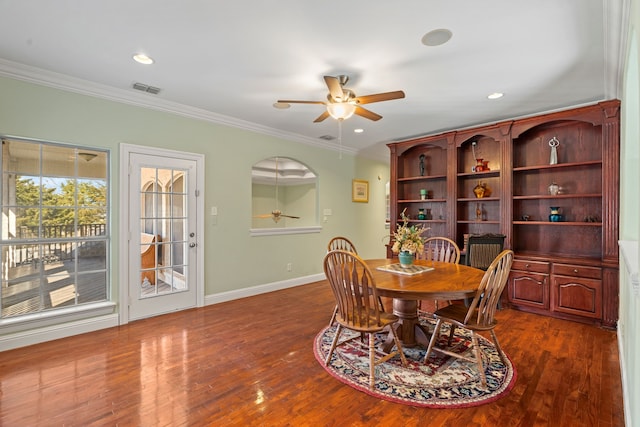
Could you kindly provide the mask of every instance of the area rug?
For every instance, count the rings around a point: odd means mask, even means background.
[[[329,351],[337,326],[324,328],[316,337],[314,343],[314,353],[317,360],[331,375],[351,387],[381,399],[414,406],[436,408],[458,408],[482,405],[499,399],[512,389],[516,380],[516,370],[507,355],[507,365],[501,361],[496,349],[488,339],[480,337],[479,342],[484,354],[484,362],[487,387],[483,388],[475,363],[444,355],[438,352],[432,353],[427,364],[423,363],[425,349],[420,347],[402,349],[407,359],[407,366],[403,368],[399,355],[377,366],[375,374],[375,390],[369,390],[369,364],[368,351],[353,341],[337,347],[328,366],[324,362]],[[472,352],[469,332],[456,328],[451,350],[459,353]],[[449,333],[448,324],[443,324],[440,337],[440,347],[446,345]],[[434,321],[425,313],[420,313],[420,322],[433,330]],[[341,335],[341,342],[352,336],[353,332],[345,329]],[[376,338],[378,346],[382,343],[387,334],[379,334]]]

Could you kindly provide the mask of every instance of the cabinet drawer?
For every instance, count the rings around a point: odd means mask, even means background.
[[[548,274],[549,272],[549,263],[547,262],[534,261],[524,260],[517,260],[517,259],[513,261],[512,270],[524,271],[529,272]]]
[[[590,267],[577,265],[563,264],[553,264],[553,274],[558,275],[576,277],[580,277],[596,279],[602,279],[602,269],[598,267]]]

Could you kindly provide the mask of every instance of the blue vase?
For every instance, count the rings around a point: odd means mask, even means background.
[[[398,253],[398,257],[401,267],[405,268],[409,267],[414,264],[413,263],[414,257],[411,253],[404,251]]]
[[[564,216],[559,213],[559,207],[550,207],[551,213],[550,211],[549,220],[551,222],[559,222],[563,221],[563,217]]]

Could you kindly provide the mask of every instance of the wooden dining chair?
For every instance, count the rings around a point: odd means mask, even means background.
[[[371,271],[364,261],[357,254],[343,250],[332,250],[324,257],[324,271],[333,293],[338,307],[338,312],[335,319],[338,324],[331,348],[324,363],[328,365],[337,346],[353,341],[359,345],[365,345],[359,339],[362,334],[368,334],[369,368],[369,388],[373,391],[375,384],[375,366],[385,362],[396,355],[400,356],[403,366],[407,364],[396,330],[392,327],[400,320],[396,315],[381,311],[379,306],[377,289]],[[393,336],[395,342],[396,350],[385,354],[375,346],[375,333],[380,332],[388,328]],[[360,333],[342,342],[338,342],[344,328]],[[376,359],[376,353],[383,354]]]
[[[331,239],[328,244],[327,252],[334,250],[343,250],[358,254],[355,246],[348,238],[340,236],[336,236]],[[337,304],[334,308],[333,313],[331,317],[329,325],[331,326],[334,324],[336,315],[338,310]],[[379,303],[382,311],[385,311],[383,303],[381,298],[379,298]]]
[[[432,237],[425,240],[423,253],[418,255],[417,258],[421,259],[459,264],[461,252],[457,244],[451,239],[444,237]],[[435,309],[439,309],[439,301],[435,299]],[[421,301],[419,303],[419,308],[423,307]],[[452,302],[448,301],[449,305]]]
[[[469,307],[458,304],[450,305],[435,311],[434,316],[437,321],[425,355],[424,362],[426,363],[431,352],[435,351],[476,363],[484,387],[487,387],[482,358],[482,351],[478,342],[478,331],[489,331],[501,360],[506,363],[505,357],[494,331],[497,322],[494,317],[501,294],[507,281],[513,260],[514,253],[510,250],[503,250],[493,261],[487,269],[476,292],[475,296]],[[474,353],[474,357],[452,352],[444,348],[434,346],[440,335],[440,330],[444,322],[449,323],[451,328],[447,345],[450,348],[456,327],[465,328],[471,332],[472,346]]]

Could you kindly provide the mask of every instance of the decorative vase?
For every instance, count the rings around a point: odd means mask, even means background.
[[[426,209],[425,219],[428,220],[432,220],[433,218],[430,207]]]
[[[426,189],[420,189],[420,196],[421,200],[426,200],[427,198],[427,194],[428,194]]]
[[[490,196],[491,192],[490,188],[488,187],[486,183],[481,183],[479,180],[478,183],[474,188],[473,191],[477,199],[478,198],[482,198]]]
[[[559,211],[560,207],[550,207],[550,210],[549,221],[554,222],[559,222],[563,220],[563,216]]]
[[[548,190],[550,194],[555,196],[556,195],[558,194],[560,189],[559,185],[554,182],[553,183],[549,185]]]
[[[424,220],[426,219],[425,210],[424,208],[419,208],[418,217],[419,220]]]
[[[413,265],[414,258],[413,254],[410,253],[406,251],[402,251],[397,254],[399,255],[398,256],[399,262],[402,268],[407,268]]]

